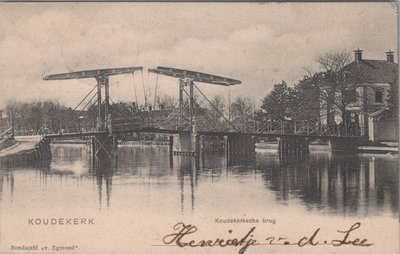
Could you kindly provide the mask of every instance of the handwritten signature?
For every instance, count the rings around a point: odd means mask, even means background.
[[[174,233],[169,234],[163,237],[163,243],[166,245],[176,245],[180,247],[222,247],[222,248],[230,246],[236,247],[240,247],[238,254],[244,254],[250,246],[267,245],[295,245],[299,247],[323,245],[331,245],[337,247],[344,245],[351,245],[361,247],[367,247],[373,245],[373,243],[369,243],[367,238],[361,239],[352,237],[351,234],[362,226],[360,222],[354,223],[348,230],[337,230],[340,235],[337,239],[326,241],[317,240],[320,228],[316,229],[310,236],[303,236],[294,241],[289,241],[287,237],[270,236],[261,241],[254,238],[254,233],[257,227],[252,227],[243,237],[233,238],[223,238],[194,240],[189,238],[193,238],[193,234],[198,231],[197,226],[189,224],[187,226],[184,222],[179,222],[173,226]],[[229,229],[228,233],[232,233],[233,231]]]

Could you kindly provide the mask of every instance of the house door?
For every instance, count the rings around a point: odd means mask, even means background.
[[[346,115],[347,130],[346,133],[353,136],[356,135],[358,135],[360,130],[359,129],[360,124],[359,113],[355,112],[348,112]]]

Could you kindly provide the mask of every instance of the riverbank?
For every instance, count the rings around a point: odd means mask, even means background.
[[[359,153],[391,153],[398,154],[399,150],[397,146],[358,146],[356,151]],[[310,152],[329,152],[330,150],[329,145],[310,144],[309,147]],[[277,150],[278,148],[278,143],[256,143],[256,148],[258,149],[262,149]]]
[[[40,136],[19,136],[21,137],[16,137],[16,139],[12,141],[7,141],[7,148],[5,143],[2,149],[1,144],[0,145],[0,158],[12,155],[24,153],[29,153],[34,151],[37,145],[40,140]],[[384,154],[389,153],[394,154],[398,154],[398,146],[360,146],[356,149],[358,153],[379,153]],[[118,141],[118,145],[123,146],[168,146],[170,142],[166,141]],[[86,145],[90,144],[90,140],[80,140],[53,140],[51,144],[77,144]],[[256,149],[261,150],[278,150],[278,143],[256,143],[255,145]],[[309,148],[311,152],[329,152],[330,150],[329,145],[314,144],[310,144]]]
[[[40,136],[22,136],[20,137],[15,137],[14,141],[9,141],[12,145],[0,150],[0,165],[13,166],[18,166],[25,165],[51,159],[50,142],[46,140],[41,140]]]
[[[4,139],[0,139],[0,151],[1,151],[8,148],[13,146],[17,144],[17,141],[11,138],[2,138]]]
[[[356,151],[359,153],[379,153],[384,154],[389,153],[394,154],[398,154],[398,147],[394,146],[359,146]],[[170,142],[166,141],[118,141],[118,146],[168,146]],[[258,150],[265,150],[278,151],[278,143],[256,143],[254,147]],[[310,152],[330,152],[330,149],[328,145],[314,144],[309,145]],[[82,140],[56,140],[51,143],[56,144],[82,144],[84,145],[89,144],[90,141]]]
[[[13,154],[16,154],[25,151],[33,150],[34,149],[37,142],[35,138],[27,139],[22,138],[22,139],[17,138],[9,141],[8,142],[13,145],[11,145],[1,148],[0,146],[0,158],[3,157]]]
[[[255,147],[258,149],[263,149],[278,150],[278,143],[256,143]],[[329,151],[329,147],[328,145],[324,145],[310,144],[309,147],[310,151]]]

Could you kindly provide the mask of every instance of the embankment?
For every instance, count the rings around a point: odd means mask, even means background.
[[[40,163],[44,161],[51,161],[50,141],[45,139],[41,139],[36,136],[32,136],[30,137],[16,137],[14,141],[9,141],[8,144],[13,144],[0,150],[0,166],[11,167],[30,165]]]

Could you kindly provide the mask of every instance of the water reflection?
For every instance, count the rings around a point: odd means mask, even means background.
[[[90,151],[86,146],[60,145],[53,147],[51,164],[30,168],[13,168],[0,170],[0,206],[2,201],[2,194],[5,189],[10,189],[12,194],[17,190],[14,175],[18,170],[40,173],[40,185],[49,185],[47,179],[55,176],[61,179],[79,179],[81,185],[89,187],[92,179],[97,189],[95,198],[100,209],[112,207],[112,198],[119,204],[129,201],[130,196],[120,196],[123,190],[134,195],[133,191],[142,191],[134,198],[140,198],[134,202],[142,203],[146,200],[175,199],[177,206],[171,205],[171,209],[175,209],[181,213],[196,213],[196,207],[204,205],[208,195],[217,195],[220,193],[206,193],[204,189],[212,189],[212,185],[229,184],[229,188],[236,189],[254,185],[258,193],[272,193],[276,204],[301,204],[306,210],[325,213],[344,215],[370,215],[384,213],[398,214],[399,200],[399,175],[397,157],[380,155],[372,156],[350,156],[325,154],[312,154],[302,158],[293,159],[288,158],[280,159],[277,153],[261,151],[247,160],[237,160],[218,154],[205,154],[198,160],[192,157],[176,156],[170,157],[167,148],[159,147],[119,147],[118,158],[93,163]],[[230,199],[221,195],[219,206],[229,205]],[[260,199],[253,202],[263,205],[264,201]],[[203,186],[203,192],[198,191],[199,186]],[[50,190],[59,186],[49,186]]]
[[[302,202],[309,210],[314,209],[324,210],[330,213],[349,214],[367,214],[383,210],[387,207],[395,214],[398,210],[398,193],[399,185],[398,181],[399,175],[397,163],[397,159],[386,156],[352,156],[325,154],[315,154],[302,161],[280,161],[273,156],[259,156],[257,168],[262,174],[266,186],[276,194],[276,199],[284,203],[293,198],[299,198]]]
[[[9,172],[5,172],[2,174],[0,174],[0,202],[2,201],[3,197],[2,192],[3,194],[3,188],[8,187],[9,187],[10,191],[10,196],[11,200],[10,200],[12,203],[12,199],[14,191],[14,175],[12,171],[7,171]]]
[[[114,157],[110,159],[102,158],[93,159],[94,157],[88,146],[76,145],[65,146],[61,145],[62,146],[54,146],[52,153],[53,153],[53,158],[48,173],[53,175],[68,176],[74,178],[92,178],[96,181],[98,196],[98,201],[99,209],[102,209],[104,204],[103,200],[105,196],[105,204],[107,208],[110,207],[112,184],[113,177],[116,173],[118,168],[118,159]]]
[[[99,206],[101,210],[102,207],[103,187],[103,183],[104,181],[106,196],[106,204],[108,208],[110,206],[110,202],[112,186],[112,179],[115,172],[117,168],[117,162],[116,158],[111,158],[113,159],[108,159],[98,160],[94,161],[93,173],[92,173],[96,180],[98,188],[99,202]]]
[[[14,193],[15,189],[15,176],[14,172],[17,170],[26,170],[27,166],[21,167],[23,166],[6,166],[2,165],[4,166],[0,166],[0,209],[2,204],[3,196],[3,192],[7,189],[9,190],[10,202],[14,201],[13,200]],[[29,168],[39,174],[40,179],[45,181],[46,177],[42,177],[49,171],[50,167],[50,161],[48,160],[44,160],[44,161],[32,163]]]

